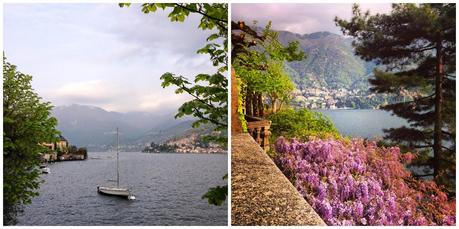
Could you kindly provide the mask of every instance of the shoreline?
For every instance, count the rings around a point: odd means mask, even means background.
[[[200,155],[227,155],[228,153],[228,151],[226,151],[222,153],[189,153],[171,152],[150,152],[134,151],[131,151],[127,152],[120,152],[120,154],[138,153],[149,154],[184,154],[189,155],[193,154]],[[93,153],[115,153],[117,152],[109,151],[94,151],[92,152],[88,152],[88,154]],[[91,159],[91,156],[89,156],[88,159]]]

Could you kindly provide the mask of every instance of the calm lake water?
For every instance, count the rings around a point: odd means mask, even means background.
[[[109,180],[116,180],[116,153],[111,152],[97,153],[89,153],[89,159],[84,161],[72,161],[50,164],[51,174],[43,174],[44,182],[41,186],[39,196],[33,199],[32,204],[25,207],[24,212],[18,216],[18,225],[227,225],[227,202],[222,206],[209,205],[206,200],[200,199],[209,187],[228,183],[221,179],[227,172],[227,155],[185,154],[168,154],[120,153],[120,185],[130,187],[137,199],[132,201],[121,198],[97,194],[97,186],[113,183]],[[102,159],[91,159],[91,157],[99,157]]]
[[[397,128],[403,126],[408,126],[408,123],[403,119],[392,115],[392,113],[384,110],[315,110],[320,112],[330,118],[333,122],[341,134],[346,136],[367,138],[372,139],[383,137],[385,135],[382,129]],[[423,170],[429,171],[428,167],[422,166],[411,166],[407,168],[413,172],[419,174],[427,173]],[[431,177],[424,177],[427,179],[431,179]]]
[[[405,120],[400,118],[396,116],[391,115],[392,113],[387,111],[381,110],[314,110],[323,114],[331,119],[341,134],[347,136],[355,137],[372,138],[385,136],[384,135],[383,129],[395,128],[400,127],[408,124]]]

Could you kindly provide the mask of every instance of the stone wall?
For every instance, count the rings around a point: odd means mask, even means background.
[[[249,134],[234,134],[231,141],[232,146],[231,177],[231,225],[326,225],[320,217],[298,192],[296,189],[277,167],[265,152],[260,147]]]

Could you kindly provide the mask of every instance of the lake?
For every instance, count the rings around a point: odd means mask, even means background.
[[[18,215],[18,225],[223,225],[227,226],[228,210],[227,202],[221,206],[208,205],[207,200],[202,200],[201,197],[211,186],[224,185],[228,182],[221,179],[227,172],[227,154],[154,154],[126,152],[120,154],[120,185],[130,187],[137,200],[131,201],[117,197],[101,195],[97,193],[97,186],[113,183],[109,180],[116,180],[116,152],[89,152],[89,159],[82,161],[69,161],[50,164],[51,174],[42,174],[44,181],[39,190],[40,195],[33,199],[32,204],[25,206],[24,211]]]
[[[372,138],[385,136],[384,135],[383,129],[395,128],[400,127],[408,124],[405,120],[398,117],[391,114],[393,113],[383,110],[314,110],[323,114],[331,119],[341,134],[347,136],[355,137]]]
[[[408,125],[407,121],[396,116],[393,116],[391,112],[383,110],[313,110],[319,112],[330,118],[333,122],[340,133],[346,136],[367,138],[372,139],[384,136],[383,129],[395,128]],[[408,169],[417,174],[431,173],[431,170],[425,166],[409,166]],[[432,179],[432,177],[428,176],[424,179]]]

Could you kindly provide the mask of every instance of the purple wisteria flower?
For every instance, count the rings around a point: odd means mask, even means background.
[[[296,188],[311,205],[328,225],[455,225],[455,214],[439,215],[437,219],[427,218],[433,214],[425,214],[415,203],[423,203],[424,199],[443,201],[447,201],[447,196],[441,193],[437,195],[425,195],[412,189],[404,183],[404,178],[409,177],[409,173],[405,169],[403,163],[413,158],[411,154],[404,156],[397,147],[379,148],[375,142],[365,142],[360,139],[354,139],[350,141],[324,140],[316,140],[302,143],[296,140],[288,141],[280,137],[275,144],[277,155],[276,162],[283,172],[295,181]],[[420,188],[428,188],[423,183]]]

